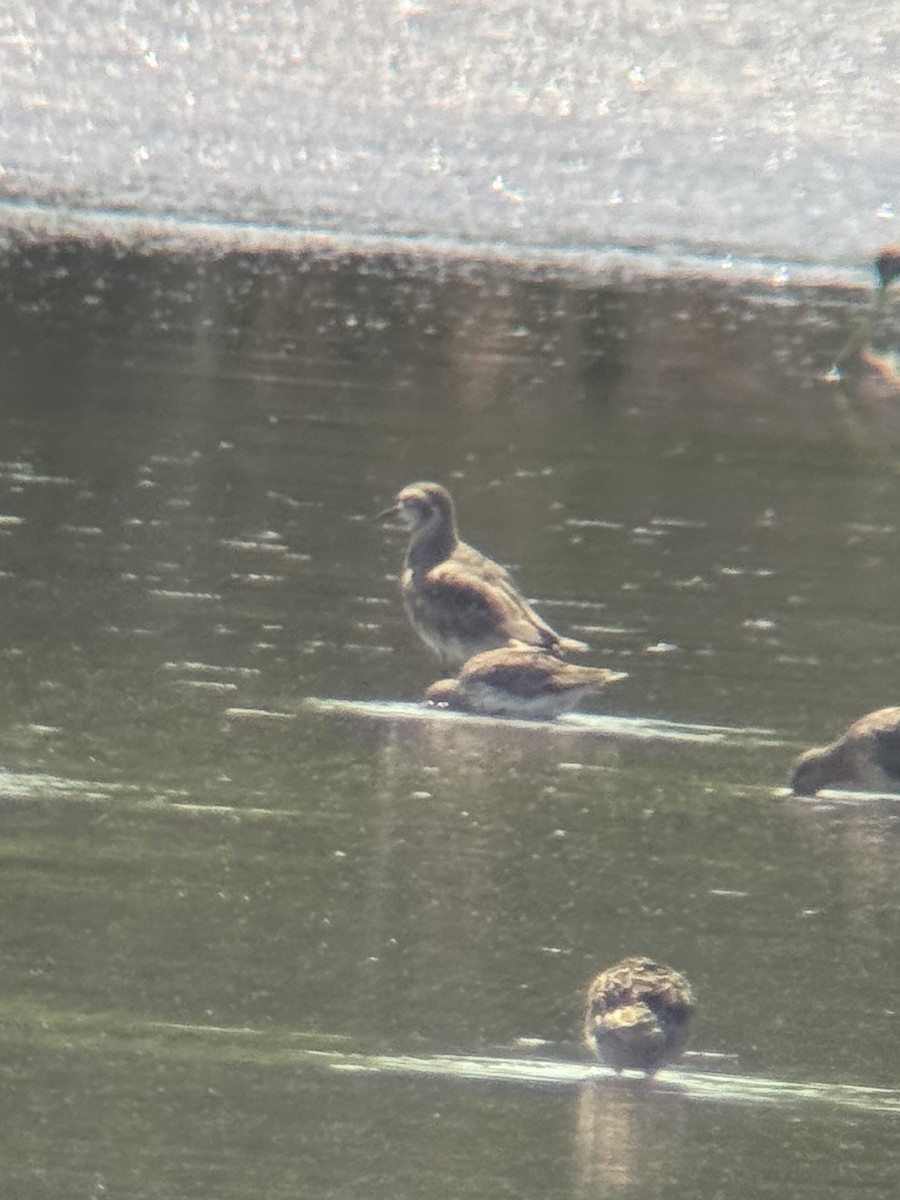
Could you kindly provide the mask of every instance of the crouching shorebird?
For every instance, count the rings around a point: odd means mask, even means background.
[[[885,291],[892,281],[900,276],[900,245],[886,245],[879,250],[874,261],[874,265],[878,280],[878,285],[881,291]]]
[[[869,713],[851,724],[840,738],[823,747],[809,749],[799,756],[794,765],[791,788],[795,795],[813,796],[822,788],[835,783],[855,784],[874,791],[900,792],[900,707],[888,707]]]
[[[425,691],[425,702],[481,715],[539,720],[553,720],[564,713],[573,711],[585,695],[627,677],[627,673],[601,668],[577,666],[563,661],[547,651],[524,646],[508,646],[476,654],[466,662],[457,678],[438,680]]]
[[[406,612],[416,632],[439,657],[446,668],[457,668],[479,652],[511,644],[535,647],[555,654],[589,649],[585,643],[559,635],[539,617],[518,590],[509,572],[458,538],[453,502],[448,490],[433,482],[418,482],[401,489],[391,507],[379,515],[379,520],[395,516],[411,534],[401,579],[401,592]]]
[[[618,1073],[625,1069],[641,1070],[650,1076],[679,1057],[687,1041],[688,1028],[694,1009],[693,991],[686,978],[672,968],[643,957],[629,957],[597,974],[588,987],[584,1026],[584,1039],[589,1048]]]

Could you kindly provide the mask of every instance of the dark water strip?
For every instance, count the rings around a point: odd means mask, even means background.
[[[229,252],[281,252],[322,256],[398,256],[418,263],[515,265],[520,270],[547,273],[576,282],[580,280],[625,282],[666,278],[703,279],[758,286],[778,297],[788,288],[871,288],[872,270],[859,264],[818,263],[707,254],[676,247],[662,251],[648,245],[612,246],[587,249],[548,245],[519,245],[506,242],[466,241],[430,236],[419,237],[323,231],[277,225],[217,223],[175,214],[169,216],[93,209],[77,210],[0,200],[0,239],[38,242],[61,239],[109,243],[144,252],[223,254]]]

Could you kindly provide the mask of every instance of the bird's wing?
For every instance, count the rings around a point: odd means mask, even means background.
[[[485,667],[479,666],[477,672],[478,679],[486,685],[523,699],[529,699],[547,695],[560,690],[553,661],[547,662],[548,655],[538,649],[532,655],[523,649],[505,661],[496,661]]]
[[[465,542],[458,542],[453,555],[455,561],[460,567],[469,572],[480,576],[493,585],[503,587],[515,594],[519,594],[519,588],[509,570],[480,552],[476,548]]]
[[[504,593],[510,606],[516,608],[541,634],[540,644],[548,648],[557,646],[562,639],[537,613],[525,597],[509,570],[487,557],[467,543],[460,543],[457,547],[454,556],[454,562],[462,569],[473,576],[482,579],[491,586]]]
[[[417,589],[423,602],[441,613],[440,622],[446,634],[452,636],[458,630],[461,636],[472,639],[495,636],[532,646],[545,647],[556,645],[558,640],[553,631],[534,619],[524,602],[519,602],[503,588],[499,587],[453,563],[442,563],[432,569],[419,581]]]

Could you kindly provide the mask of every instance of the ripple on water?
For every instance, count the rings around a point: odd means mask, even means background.
[[[761,727],[738,727],[685,723],[649,718],[580,713],[568,714],[554,722],[536,722],[479,716],[399,701],[358,701],[310,697],[306,705],[318,712],[352,714],[377,719],[424,721],[445,721],[489,728],[502,727],[527,730],[537,728],[562,735],[592,733],[616,737],[691,742],[720,742],[754,744],[781,745],[773,730]]]

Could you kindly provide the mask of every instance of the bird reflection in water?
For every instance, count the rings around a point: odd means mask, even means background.
[[[615,1086],[603,1086],[593,1081],[579,1087],[574,1116],[574,1156],[576,1167],[576,1185],[573,1190],[579,1200],[596,1200],[618,1193],[649,1195],[677,1194],[672,1182],[683,1176],[682,1163],[696,1150],[685,1136],[686,1102],[678,1093],[677,1085],[658,1086],[644,1078],[630,1077],[615,1081]]]

